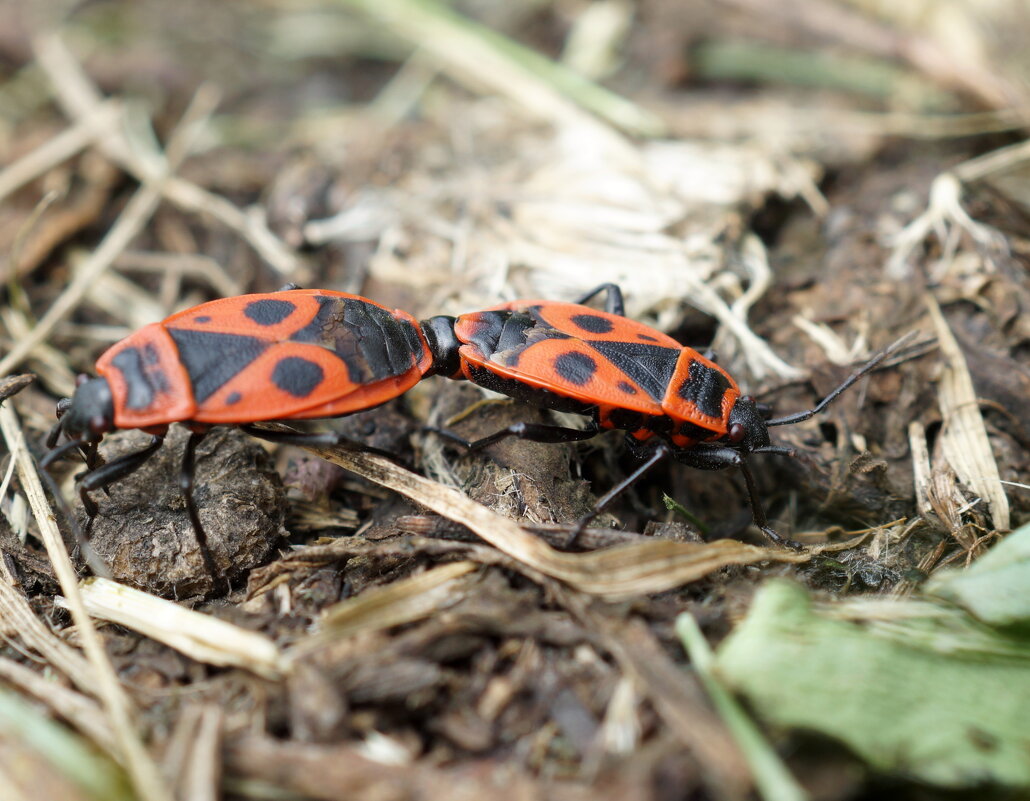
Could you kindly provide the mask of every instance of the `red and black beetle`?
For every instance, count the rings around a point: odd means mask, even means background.
[[[438,329],[449,334],[451,317],[418,322],[410,315],[352,294],[316,289],[304,290],[291,285],[275,293],[238,296],[204,303],[145,327],[109,348],[96,363],[97,378],[81,376],[74,396],[58,401],[58,422],[48,436],[45,466],[76,448],[85,454],[88,469],[79,482],[80,497],[91,521],[98,509],[89,494],[133,473],[160,448],[170,423],[184,423],[192,432],[185,449],[180,484],[207,569],[218,579],[192,494],[195,449],[213,425],[237,425],[254,436],[277,442],[316,445],[338,444],[340,438],[332,434],[287,434],[259,430],[248,424],[252,422],[335,417],[366,410],[401,395],[422,378],[442,370],[453,372],[453,364],[441,365],[433,355]],[[106,431],[139,428],[153,435],[148,447],[97,467],[97,445]],[[62,433],[70,441],[57,448]]]
[[[621,289],[613,284],[604,284],[572,303],[522,299],[456,318],[452,327],[461,376],[484,387],[540,407],[588,416],[592,423],[583,429],[521,422],[472,443],[444,429],[435,431],[473,451],[510,437],[550,443],[584,440],[610,429],[626,430],[629,447],[645,461],[631,474],[599,499],[592,513],[578,522],[576,532],[655,465],[669,457],[689,466],[709,470],[738,467],[744,475],[755,524],[772,541],[795,548],[801,546],[781,537],[768,525],[746,457],[752,453],[794,454],[790,448],[770,444],[769,427],[798,423],[822,412],[832,401],[880,363],[893,349],[881,352],[844,381],[811,410],[766,420],[752,396],[743,395],[734,379],[712,359],[654,329],[625,317]],[[605,312],[582,305],[601,292],[606,292]],[[454,359],[438,358],[443,365]]]

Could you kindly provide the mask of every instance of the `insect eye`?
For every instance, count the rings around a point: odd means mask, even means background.
[[[728,433],[728,439],[734,443],[739,443],[744,439],[746,432],[744,425],[740,423],[734,423],[729,426]]]

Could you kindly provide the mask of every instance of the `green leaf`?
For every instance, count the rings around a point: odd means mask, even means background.
[[[683,517],[696,528],[704,537],[710,533],[709,527],[681,504],[673,498],[667,494],[663,492],[663,502],[667,509],[676,513]]]
[[[970,648],[977,640],[967,635],[980,624],[923,601],[871,601],[836,605],[836,615],[868,620],[870,626],[832,617],[831,609],[819,613],[803,588],[778,580],[760,589],[746,618],[720,647],[715,665],[720,677],[749,700],[758,716],[777,726],[821,732],[844,743],[876,769],[951,788],[971,787],[988,783],[1030,788],[1030,663],[1027,642],[1009,638],[1007,648]],[[999,635],[991,631],[983,642],[996,642]],[[957,641],[964,647],[950,650]]]
[[[1009,534],[968,568],[943,571],[936,574],[925,586],[926,592],[953,602],[967,610],[980,621],[1000,627],[1016,627],[1030,631],[1030,525],[1026,525]]]
[[[83,801],[129,801],[134,797],[122,770],[91,743],[52,719],[36,705],[29,703],[11,691],[0,689],[0,771],[12,784],[13,790],[22,789],[25,797],[48,798],[72,798]],[[4,790],[0,788],[0,797],[7,798]]]

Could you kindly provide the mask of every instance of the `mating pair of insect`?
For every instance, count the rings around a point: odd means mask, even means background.
[[[670,457],[689,466],[709,470],[737,467],[745,479],[755,525],[773,542],[798,549],[769,526],[747,461],[752,453],[792,454],[791,449],[770,444],[768,428],[803,421],[818,413],[890,354],[890,348],[878,354],[811,409],[770,420],[715,361],[654,329],[626,318],[620,288],[606,283],[572,303],[522,299],[459,317],[437,316],[421,321],[357,295],[289,286],[275,293],[247,295],[208,302],[145,327],[110,348],[96,362],[97,378],[81,377],[74,397],[60,400],[44,466],[74,450],[82,451],[88,468],[79,481],[79,494],[91,521],[98,509],[89,494],[131,474],[160,448],[170,423],[183,423],[192,431],[185,448],[180,484],[207,569],[216,575],[192,491],[196,448],[213,425],[236,425],[253,436],[280,443],[326,445],[337,443],[336,435],[271,432],[254,427],[253,422],[337,417],[369,409],[401,395],[422,379],[435,374],[462,379],[543,408],[585,415],[590,421],[583,429],[521,422],[472,442],[446,430],[437,433],[472,451],[511,437],[547,443],[583,441],[609,429],[624,430],[631,450],[643,460],[637,469],[605,494],[575,528],[576,533],[653,466]],[[135,427],[152,434],[146,448],[98,466],[97,446],[105,432]],[[606,296],[604,312],[583,305],[602,292]],[[69,441],[57,446],[62,433]]]

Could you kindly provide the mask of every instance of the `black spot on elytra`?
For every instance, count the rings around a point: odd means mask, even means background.
[[[276,365],[272,374],[272,381],[280,389],[297,398],[303,398],[309,395],[323,382],[324,372],[321,366],[314,362],[304,358],[292,356],[281,359]]]
[[[154,399],[154,389],[148,380],[143,368],[143,360],[140,350],[134,347],[124,349],[116,355],[112,361],[112,365],[121,372],[126,384],[127,392],[125,403],[127,408],[135,410],[143,410],[150,407]]]
[[[246,317],[261,326],[273,326],[285,320],[296,308],[295,304],[289,301],[274,299],[263,299],[249,302],[245,308],[244,313]]]
[[[597,369],[597,362],[588,355],[577,352],[562,353],[555,358],[553,365],[556,372],[561,378],[577,386],[583,386],[591,380]]]
[[[612,322],[606,318],[595,314],[577,314],[570,318],[571,322],[583,330],[591,333],[600,334],[605,334],[611,332],[614,326]]]
[[[637,333],[637,337],[639,340],[651,342],[657,342],[658,340],[657,338],[641,333]]]
[[[239,402],[242,398],[242,394],[238,391],[234,391],[227,396],[225,400],[225,405],[233,405]]]
[[[210,322],[212,318],[207,315],[202,315],[194,318],[194,322],[202,324]]]
[[[151,343],[146,343],[143,348],[143,362],[147,365],[155,365],[160,362],[159,355],[155,346]]]
[[[627,382],[623,381],[619,381],[617,385],[618,389],[624,393],[631,395],[637,395],[637,389],[633,386]]]
[[[693,403],[701,413],[714,417],[722,417],[722,401],[726,391],[731,385],[727,378],[719,371],[696,360],[691,362],[687,376],[680,385],[677,390],[678,395],[684,399]]]

